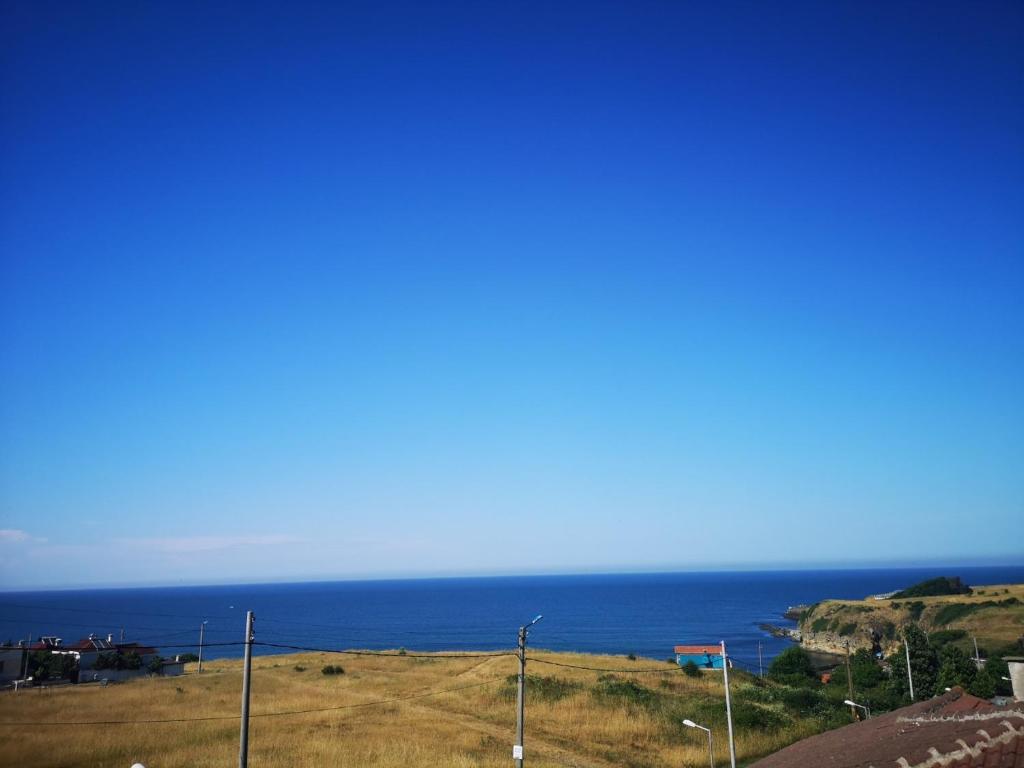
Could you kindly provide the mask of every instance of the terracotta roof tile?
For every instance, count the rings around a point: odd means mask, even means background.
[[[806,739],[757,762],[751,768],[804,768],[811,765],[832,768],[981,768],[1024,768],[1024,704],[998,706],[964,693],[961,689],[955,688],[942,696]]]

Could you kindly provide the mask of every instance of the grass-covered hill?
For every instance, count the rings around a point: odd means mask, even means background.
[[[841,653],[848,641],[852,650],[872,647],[874,637],[887,655],[897,648],[902,627],[915,624],[927,632],[934,642],[941,644],[952,643],[973,654],[973,637],[982,648],[992,651],[1014,648],[1024,633],[1024,585],[1002,585],[974,587],[967,594],[961,589],[952,594],[924,596],[931,588],[928,582],[887,599],[845,600],[827,600],[810,607],[801,615],[800,624],[803,646],[809,649]]]
[[[309,654],[258,657],[254,660],[249,764],[252,768],[333,766],[338,768],[509,767],[515,722],[515,657],[478,658],[350,656]],[[0,722],[25,724],[0,726],[0,766],[128,766],[138,761],[152,768],[217,768],[237,763],[241,662],[224,660],[207,664],[202,675],[144,679],[103,687],[91,685],[0,693]],[[714,729],[718,764],[728,764],[722,680],[720,673],[688,674],[663,660],[536,652],[538,660],[611,669],[657,670],[653,672],[601,672],[530,662],[525,753],[531,767],[658,768],[708,765],[704,733],[681,725],[686,717]],[[736,669],[732,676],[738,754],[742,765],[822,729],[847,722],[850,714],[817,693],[757,679]],[[45,726],[45,722],[129,721],[125,724]]]

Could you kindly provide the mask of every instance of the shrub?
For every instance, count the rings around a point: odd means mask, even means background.
[[[814,685],[818,679],[810,658],[807,652],[799,646],[791,646],[774,659],[768,671],[769,678],[788,684],[800,686]]]
[[[607,703],[622,703],[650,709],[656,708],[660,702],[659,695],[654,691],[632,680],[623,680],[616,678],[601,680],[594,690],[594,695]]]
[[[306,671],[306,667],[299,665],[295,665],[294,667],[294,671],[298,672],[302,672]]]
[[[972,594],[970,587],[962,583],[960,577],[939,577],[927,580],[901,591],[892,596],[893,599],[963,594]]]
[[[690,677],[700,677],[702,673],[699,666],[691,659],[681,666],[684,674]]]
[[[531,701],[538,701],[555,702],[572,695],[583,688],[581,683],[556,677],[536,676],[528,674],[525,681],[527,696]],[[509,701],[513,701],[517,698],[518,674],[508,675],[498,695]]]
[[[768,730],[780,727],[787,722],[787,718],[775,711],[748,701],[737,701],[732,709],[734,726],[741,729],[751,729]]]
[[[855,622],[851,622],[842,625],[838,630],[838,634],[842,636],[852,636],[856,630],[857,626]]]
[[[631,661],[635,661],[637,660],[637,656],[633,653],[629,653],[626,658]]]
[[[966,630],[958,629],[952,629],[950,630],[940,630],[930,633],[929,638],[930,642],[939,649],[949,644],[965,638],[967,634]]]
[[[321,670],[323,675],[343,675],[345,671],[342,666],[336,665],[325,665]]]
[[[814,620],[811,625],[811,630],[814,632],[819,632],[823,631],[828,627],[829,623],[829,619],[825,617],[821,617]]]
[[[925,607],[924,603],[920,601],[911,601],[904,604],[908,611],[909,618],[914,622],[918,621]]]

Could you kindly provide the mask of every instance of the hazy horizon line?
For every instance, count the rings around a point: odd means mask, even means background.
[[[165,589],[196,587],[264,586],[294,584],[447,580],[592,576],[666,575],[688,573],[754,573],[822,571],[915,570],[926,568],[1004,568],[1024,567],[1024,555],[996,559],[968,558],[961,560],[951,559],[893,560],[834,562],[807,561],[795,564],[767,563],[727,563],[694,567],[674,566],[625,566],[618,568],[606,566],[589,569],[544,569],[513,571],[442,571],[407,573],[393,572],[382,574],[310,574],[272,579],[237,577],[207,580],[184,580],[170,583],[163,581],[143,582],[101,582],[81,584],[43,584],[9,587],[0,585],[0,593],[59,592],[94,590]]]

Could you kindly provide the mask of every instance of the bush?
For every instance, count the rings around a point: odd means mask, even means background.
[[[821,617],[814,620],[811,625],[811,630],[814,632],[819,632],[823,631],[828,628],[829,624],[829,619],[826,617]]]
[[[594,688],[594,695],[607,703],[622,703],[650,709],[656,708],[660,703],[659,694],[652,690],[632,680],[623,680],[616,678],[605,678]]]
[[[294,667],[294,671],[298,672],[302,672],[306,671],[306,667],[299,665],[295,665]]]
[[[940,577],[927,580],[901,591],[892,596],[892,599],[896,599],[963,594],[972,594],[970,587],[962,583],[960,577]]]
[[[633,653],[629,653],[626,658],[631,661],[635,661],[637,660],[637,656]]]
[[[525,682],[527,698],[532,701],[556,702],[573,694],[584,688],[581,683],[556,677],[536,676],[528,674]],[[500,697],[512,702],[517,698],[518,674],[508,675],[499,693]]]
[[[740,729],[751,729],[766,730],[778,728],[787,723],[788,719],[778,712],[748,701],[737,701],[732,708],[734,726]]]
[[[914,622],[918,621],[925,607],[924,603],[920,601],[911,601],[904,604],[908,611],[909,618]]]
[[[341,666],[337,665],[325,665],[321,670],[323,675],[341,675],[345,674],[345,670]]]
[[[842,636],[852,636],[856,630],[857,626],[855,622],[851,622],[842,625],[838,630],[838,634]]]
[[[702,673],[699,666],[691,659],[681,666],[684,674],[690,677],[700,677]]]
[[[936,647],[940,649],[949,644],[961,640],[967,636],[967,631],[960,629],[953,629],[949,630],[940,630],[930,633],[929,638],[930,642]]]
[[[186,653],[184,654],[179,654],[178,659],[180,662],[187,663],[197,662],[199,659],[198,655],[193,653]]]
[[[818,677],[813,667],[810,657],[806,651],[799,646],[791,646],[774,659],[768,671],[769,678],[791,685],[802,686],[812,685],[818,682]]]

